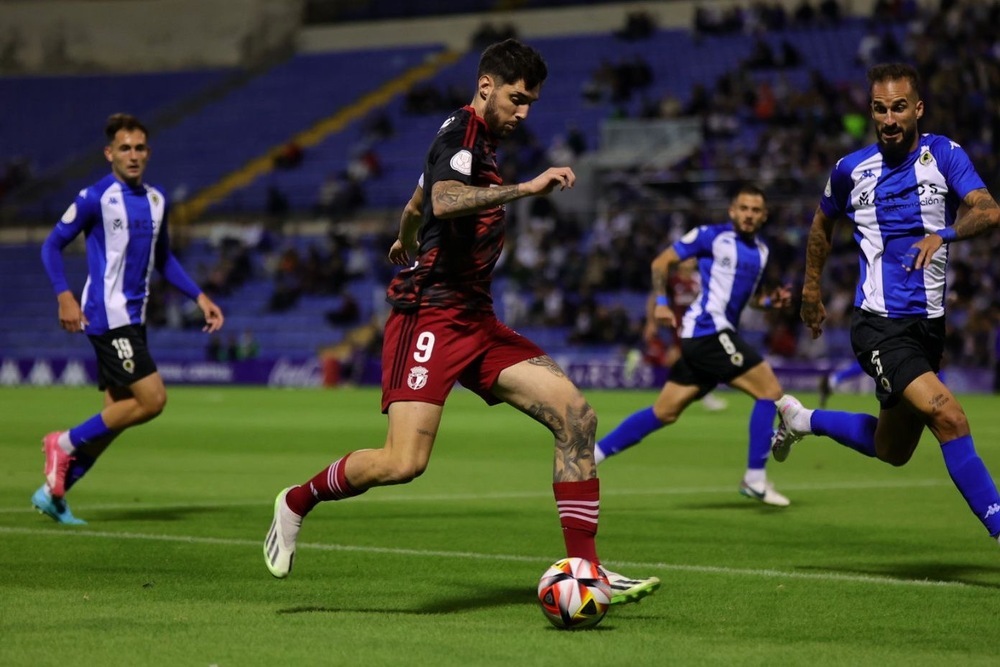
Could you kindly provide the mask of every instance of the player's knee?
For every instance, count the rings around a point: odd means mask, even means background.
[[[885,452],[878,452],[879,459],[895,467],[902,467],[911,459],[913,451],[894,451],[890,450]]]
[[[876,435],[875,450],[878,459],[895,467],[900,467],[909,462],[917,446],[920,437],[919,432],[913,437],[901,437],[897,435],[888,437]]]
[[[937,411],[932,415],[929,426],[940,442],[945,442],[970,434],[970,429],[967,417],[963,409],[958,405],[956,401],[952,401],[946,408]]]
[[[675,406],[661,406],[657,404],[654,404],[653,409],[653,415],[664,425],[669,425],[675,423],[679,417],[680,412]]]
[[[164,411],[167,402],[166,391],[156,392],[142,398],[139,402],[140,417],[143,421],[147,421],[157,417]]]
[[[426,462],[406,461],[394,461],[385,469],[383,481],[387,484],[405,484],[415,479],[423,474],[426,469]]]
[[[579,430],[588,434],[596,434],[597,426],[597,413],[581,394],[575,402],[569,408],[571,418],[575,417],[577,421]]]

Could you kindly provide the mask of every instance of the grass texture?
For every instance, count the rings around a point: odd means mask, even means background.
[[[456,390],[445,410],[430,467],[409,485],[377,489],[350,501],[322,504],[305,520],[293,575],[279,582],[268,575],[260,552],[277,491],[304,481],[350,450],[382,445],[386,428],[376,389],[299,390],[170,387],[168,408],[159,419],[125,433],[67,498],[88,526],[60,526],[30,509],[29,496],[42,481],[41,435],[78,423],[98,410],[101,396],[93,388],[0,388],[3,422],[0,437],[0,665],[68,666],[503,665],[809,665],[997,665],[1000,605],[1000,552],[952,485],[933,437],[926,436],[909,465],[895,469],[817,437],[798,443],[787,463],[768,465],[770,480],[793,501],[789,509],[766,508],[736,493],[745,464],[750,399],[728,391],[729,409],[711,414],[696,403],[673,425],[601,466],[602,503],[598,547],[607,566],[628,575],[658,575],[664,587],[642,603],[613,608],[597,628],[576,632],[556,631],[543,617],[534,594],[537,578],[564,550],[551,489],[552,439],[544,428],[508,406],[487,407],[467,391]],[[978,452],[1000,480],[1000,428],[994,396],[964,396]],[[599,416],[601,434],[654,399],[653,392],[587,392]],[[836,395],[831,409],[872,411],[876,404],[869,396]]]

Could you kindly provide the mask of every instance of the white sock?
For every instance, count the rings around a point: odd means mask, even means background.
[[[747,469],[744,476],[744,481],[749,485],[755,487],[766,483],[766,473],[765,469]]]
[[[72,454],[75,448],[70,439],[69,432],[68,430],[61,433],[58,438],[58,444],[61,449],[67,454]]]

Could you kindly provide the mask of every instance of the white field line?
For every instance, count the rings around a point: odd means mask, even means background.
[[[965,583],[933,580],[903,579],[864,575],[852,575],[830,572],[799,572],[768,569],[753,569],[632,561],[608,561],[617,569],[624,567],[645,572],[655,570],[741,577],[859,583],[877,585],[946,588],[969,588]],[[45,528],[41,529],[6,527],[0,526],[0,534],[147,541],[231,547],[262,549],[263,540],[255,540],[88,530],[79,528],[63,529]],[[299,543],[298,549],[335,552],[349,552],[429,558],[453,558],[500,562],[514,562],[537,563],[541,568],[548,560],[543,556],[534,556],[469,552],[312,543]],[[259,567],[263,576],[264,566],[262,561]]]
[[[483,500],[510,500],[544,498],[552,498],[551,488],[536,491],[483,493],[415,494],[387,493],[376,490],[349,501],[362,503],[429,502],[461,502]],[[851,481],[815,484],[782,484],[780,490],[784,492],[834,492],[896,488],[922,488],[948,486],[953,483],[948,479],[919,479],[915,480],[881,480]],[[148,504],[141,502],[106,504],[71,503],[74,514],[82,515],[95,510],[120,510],[188,508],[192,507],[205,508],[243,507],[262,506],[270,507],[273,503],[273,495],[269,497],[234,501],[225,501]],[[739,487],[735,485],[721,486],[649,488],[645,489],[601,488],[601,498],[633,496],[679,496],[720,494],[733,495]],[[0,515],[36,512],[28,501],[30,494],[26,494],[26,504],[15,507],[0,507]],[[276,485],[274,494],[281,490]]]
[[[611,565],[639,570],[659,570],[731,576],[798,580],[855,582],[877,585],[964,588],[970,585],[959,582],[907,579],[835,573],[785,571],[770,569],[750,569],[635,561],[611,561]],[[233,547],[262,548],[262,541],[254,540],[89,530],[80,528],[25,528],[0,526],[0,534],[154,541]],[[442,558],[458,558],[491,561],[545,563],[546,557],[517,555],[312,543],[300,543],[298,548],[321,551],[348,552]],[[893,488],[921,488],[949,485],[949,480],[933,480],[865,481],[781,486],[785,491],[835,491]],[[482,494],[403,495],[365,496],[356,500],[362,502],[464,501],[471,500],[549,498],[551,493],[531,492]],[[162,504],[154,505],[139,503],[81,506],[79,513],[96,510],[147,509],[162,509],[184,507],[225,507],[270,506],[270,499],[206,503]],[[668,496],[733,493],[732,486],[720,487],[680,487],[653,489],[619,489],[601,494],[607,496]],[[32,508],[0,508],[0,514],[34,512]]]

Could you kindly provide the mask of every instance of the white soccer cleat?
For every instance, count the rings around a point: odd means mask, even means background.
[[[771,439],[771,450],[773,459],[778,462],[782,462],[786,460],[790,452],[791,446],[811,432],[810,423],[812,411],[807,409],[794,397],[786,394],[776,401],[777,412],[779,423]]]
[[[661,583],[658,577],[651,577],[640,579],[631,579],[602,567],[612,590],[611,605],[635,602],[651,594],[659,588]]]
[[[740,493],[747,497],[775,507],[786,507],[790,505],[790,500],[786,497],[776,491],[770,481],[766,481],[756,486],[749,484],[746,480],[742,480],[740,487]]]
[[[286,495],[293,487],[289,487],[280,492],[275,500],[273,521],[264,543],[263,550],[266,565],[271,574],[277,578],[286,578],[291,571],[295,553],[297,537],[303,518],[291,511],[285,501]]]

